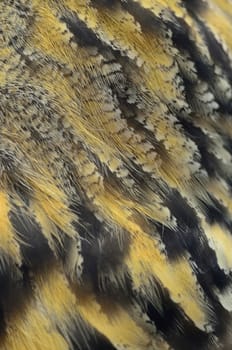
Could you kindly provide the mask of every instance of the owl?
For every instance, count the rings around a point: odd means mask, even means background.
[[[232,0],[0,0],[0,350],[232,350]]]

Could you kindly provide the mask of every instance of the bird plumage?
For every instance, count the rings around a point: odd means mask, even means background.
[[[232,309],[232,201],[231,197],[232,147],[232,0],[1,0],[0,5],[0,350],[113,350],[117,349],[144,350],[197,350],[232,349],[231,313]]]

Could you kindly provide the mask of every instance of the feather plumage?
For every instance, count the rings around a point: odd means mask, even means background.
[[[0,6],[0,349],[7,350],[98,350],[128,349],[135,350],[230,349],[232,345],[231,315],[232,309],[232,205],[231,194],[232,156],[231,152],[232,138],[232,0],[19,0],[1,0]]]

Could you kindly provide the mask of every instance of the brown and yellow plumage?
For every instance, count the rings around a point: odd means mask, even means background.
[[[232,348],[232,200],[232,0],[0,0],[0,350],[169,350],[208,350]]]

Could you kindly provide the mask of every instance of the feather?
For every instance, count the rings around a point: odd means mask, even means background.
[[[125,350],[186,350],[226,350],[232,347],[231,325],[232,299],[232,204],[231,200],[232,152],[232,4],[230,0],[15,0],[1,0],[0,5],[0,313],[0,350]]]

